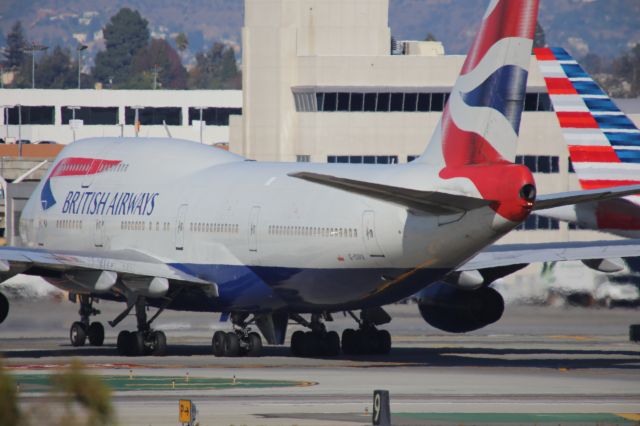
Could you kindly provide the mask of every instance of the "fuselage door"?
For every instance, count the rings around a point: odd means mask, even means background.
[[[188,206],[187,204],[183,204],[179,207],[176,219],[175,230],[175,240],[176,250],[184,250],[184,243],[185,223]]]
[[[375,220],[375,213],[372,211],[365,211],[363,214],[363,235],[365,246],[366,251],[370,257],[375,258],[384,258],[385,256],[378,242],[376,233]]]
[[[104,226],[105,224],[103,216],[99,216],[95,219],[94,236],[94,246],[99,248],[103,247],[104,243]]]
[[[249,220],[249,225],[248,246],[250,252],[258,252],[258,242],[257,238],[259,217],[260,213],[260,206],[254,206],[251,210]]]

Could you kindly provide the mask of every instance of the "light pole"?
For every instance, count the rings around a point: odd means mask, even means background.
[[[32,89],[35,88],[35,52],[40,51],[44,51],[48,49],[48,46],[40,45],[39,45],[32,41],[31,45],[30,45],[23,49],[23,51],[28,52],[30,52],[32,56]]]
[[[78,110],[82,107],[76,106],[70,106],[67,108],[72,110],[72,118],[70,122],[70,126],[72,130],[73,136],[73,142],[77,141],[76,140],[76,124],[75,120],[76,116],[76,110]]]
[[[81,89],[81,61],[82,53],[80,53],[88,48],[88,46],[86,45],[81,44],[76,47],[78,64],[78,89]]]
[[[18,133],[19,153],[19,157],[22,158],[22,147],[21,128],[22,120],[21,109],[21,105],[17,103],[18,113]]]

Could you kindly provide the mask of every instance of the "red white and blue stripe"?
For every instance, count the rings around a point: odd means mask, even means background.
[[[630,119],[618,108],[598,85],[563,48],[541,48],[534,50],[561,128],[569,149],[570,157],[583,189],[591,189],[640,183],[640,131]]]

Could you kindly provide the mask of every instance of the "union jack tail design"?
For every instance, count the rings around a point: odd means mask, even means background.
[[[460,75],[454,86],[438,127],[420,161],[429,163],[445,165],[444,178],[455,177],[460,174],[449,169],[472,165],[514,162],[521,116],[524,102],[532,42],[537,20],[538,0],[492,0],[484,16],[480,30],[467,56]]]
[[[583,190],[640,183],[640,131],[629,118],[625,116],[597,84],[563,48],[544,48],[533,50],[542,73],[564,137],[569,149],[570,157]]]

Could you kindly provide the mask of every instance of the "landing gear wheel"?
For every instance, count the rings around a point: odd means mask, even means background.
[[[391,350],[392,342],[390,333],[386,330],[380,330],[377,332],[378,354],[389,354],[390,350]]]
[[[0,294],[0,323],[1,323],[7,318],[9,310],[9,302],[5,295],[1,293]]]
[[[88,338],[90,345],[95,346],[102,346],[104,341],[104,329],[103,325],[99,322],[92,322],[88,328],[87,332]]]
[[[70,340],[72,345],[76,347],[83,346],[86,340],[86,332],[85,325],[80,322],[74,322],[70,329]]]
[[[248,337],[249,337],[249,344],[248,348],[247,355],[252,356],[257,356],[260,352],[262,349],[262,342],[261,338],[259,334],[255,332],[251,332]]]
[[[144,333],[139,331],[137,332],[131,332],[128,338],[129,352],[128,356],[139,356],[146,355],[147,351],[144,342]]]
[[[166,342],[166,336],[164,332],[160,331],[155,331],[151,333],[151,336],[153,344],[153,348],[151,354],[155,356],[165,356],[167,347]]]
[[[226,333],[222,331],[216,331],[213,336],[212,341],[212,348],[213,354],[217,357],[221,357],[225,355],[225,345]]]
[[[325,346],[325,354],[328,356],[338,356],[340,353],[340,339],[338,333],[334,331],[330,331],[324,336]]]
[[[235,357],[240,355],[240,342],[239,338],[237,334],[233,332],[225,333],[225,339],[224,356]]]
[[[291,342],[291,351],[294,356],[302,356],[302,354],[301,347],[304,336],[304,332],[300,330],[296,330],[292,335]]]
[[[128,356],[129,354],[129,343],[128,345],[130,332],[126,330],[122,330],[118,335],[117,340],[117,350],[119,355],[122,356]]]
[[[356,330],[352,329],[345,329],[342,334],[342,350],[344,354],[348,355],[352,355],[357,354],[357,349],[355,340],[357,334]]]

